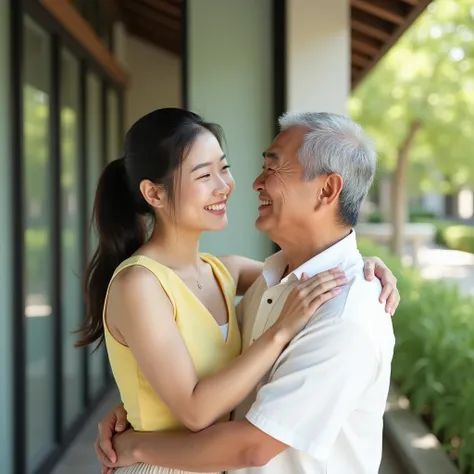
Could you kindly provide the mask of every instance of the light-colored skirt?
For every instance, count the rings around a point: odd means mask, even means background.
[[[126,467],[118,468],[114,470],[114,474],[196,474],[189,471],[185,471],[174,469],[159,467],[147,464],[140,463],[132,466]],[[200,473],[203,474],[223,474],[214,472],[215,473]]]

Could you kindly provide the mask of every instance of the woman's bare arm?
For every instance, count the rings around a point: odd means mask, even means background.
[[[261,274],[263,269],[263,262],[251,259],[246,257],[235,255],[221,256],[219,258],[226,267],[233,277],[235,281],[237,290],[236,291],[237,296],[242,296]]]

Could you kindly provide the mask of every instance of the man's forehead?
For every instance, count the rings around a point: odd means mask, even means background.
[[[268,148],[264,154],[270,157],[273,155],[285,155],[292,152],[296,152],[300,147],[302,143],[304,136],[308,131],[306,127],[292,127],[288,129],[281,132],[277,135],[272,143]]]

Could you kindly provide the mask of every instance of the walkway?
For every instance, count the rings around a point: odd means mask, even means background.
[[[452,250],[445,249],[437,246],[422,248],[419,253],[419,257],[421,272],[424,278],[434,280],[438,280],[442,279],[446,282],[458,285],[463,294],[474,296],[474,254]]]

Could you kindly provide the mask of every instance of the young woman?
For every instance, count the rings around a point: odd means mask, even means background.
[[[335,268],[300,283],[308,288],[304,311],[291,310],[294,306],[285,306],[277,322],[242,354],[240,333],[234,310],[234,297],[244,293],[261,272],[262,264],[243,257],[216,257],[199,253],[199,239],[203,231],[223,229],[227,223],[226,204],[235,186],[222,147],[219,127],[203,121],[198,115],[179,109],[161,109],[142,117],[126,134],[125,157],[109,164],[101,177],[96,194],[95,215],[100,243],[86,274],[88,313],[80,346],[105,339],[111,365],[129,421],[135,430],[152,431],[179,429],[201,430],[219,420],[228,418],[230,412],[248,395],[274,363],[284,348],[304,326],[320,305],[336,295],[346,277]],[[115,470],[119,473],[169,473],[173,470],[150,466],[138,465]]]

